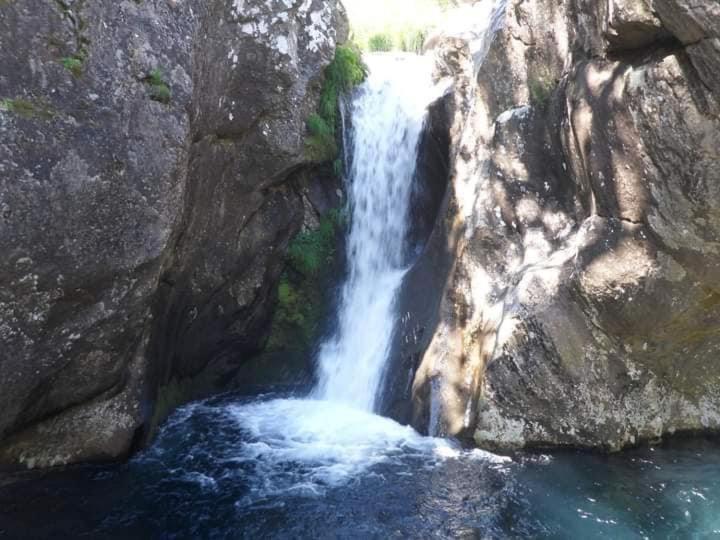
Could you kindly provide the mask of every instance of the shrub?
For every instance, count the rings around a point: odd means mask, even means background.
[[[368,50],[372,52],[387,52],[393,50],[393,42],[392,38],[389,34],[383,33],[378,33],[371,36],[368,40]]]

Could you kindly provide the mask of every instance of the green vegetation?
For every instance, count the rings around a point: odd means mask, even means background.
[[[74,62],[70,62],[70,68],[66,64],[66,60],[74,59],[80,62],[80,74],[82,69],[82,65],[88,57],[89,53],[90,40],[84,35],[87,29],[87,24],[82,15],[87,0],[78,0],[74,2],[68,2],[64,0],[54,0],[54,3],[64,16],[72,29],[76,43],[75,52],[72,56],[61,59],[60,62],[75,75],[77,72],[77,68],[72,67],[78,65]]]
[[[309,135],[306,139],[306,152],[309,158],[316,162],[321,162],[334,160],[338,150],[335,131],[330,124],[318,114],[312,114],[307,121],[307,126]]]
[[[373,35],[369,38],[367,43],[367,47],[370,52],[387,52],[393,50],[394,46],[392,37],[387,33],[378,33]]]
[[[340,46],[336,49],[334,61],[325,69],[325,79],[320,102],[320,116],[331,126],[335,126],[337,122],[339,99],[341,93],[348,92],[367,78],[367,68],[362,59],[360,51],[354,44]]]
[[[388,32],[377,33],[369,37],[367,41],[367,49],[371,52],[387,52],[397,50],[419,54],[421,54],[429,32],[429,28],[408,28],[400,31],[396,31],[394,35]]]
[[[321,218],[319,226],[315,230],[300,232],[291,243],[288,250],[286,270],[281,279],[277,293],[278,304],[272,324],[271,335],[267,345],[267,351],[281,351],[286,350],[305,351],[311,347],[318,336],[320,325],[326,314],[327,302],[326,294],[327,284],[334,266],[337,242],[344,226],[344,217],[340,210],[332,210]]]
[[[334,59],[325,71],[325,80],[321,93],[319,111],[308,118],[307,125],[309,135],[306,140],[306,153],[309,159],[316,162],[332,161],[336,159],[338,153],[337,134],[339,103],[340,95],[349,91],[367,78],[367,68],[363,62],[359,48],[352,44],[337,47]]]
[[[555,77],[555,75],[546,62],[538,61],[528,63],[528,71],[527,82],[530,104],[538,108],[544,109],[548,104],[559,82]]]
[[[319,277],[320,273],[334,253],[336,231],[342,224],[341,212],[337,210],[332,210],[321,218],[319,226],[316,230],[300,233],[293,241],[289,247],[288,253],[290,265],[301,274],[307,278]]]
[[[345,0],[345,4],[349,14],[354,38],[361,48],[373,52],[384,52],[394,50],[421,53],[426,40],[433,29],[442,25],[448,10],[459,3],[455,0]]]
[[[146,77],[145,81],[150,87],[150,97],[154,100],[167,105],[171,100],[172,94],[170,89],[164,78],[163,71],[159,68],[155,68],[150,73],[148,77]]]
[[[71,57],[63,57],[60,61],[64,68],[70,71],[75,77],[79,77],[82,75],[83,67],[83,59],[76,56]]]
[[[548,77],[531,77],[528,81],[528,88],[531,104],[543,108],[547,105],[551,97],[555,87],[555,83]]]
[[[43,104],[39,104],[23,99],[17,98],[19,99],[0,99],[0,111],[6,111],[28,119],[40,118],[41,119],[51,119],[54,115],[51,109],[47,106]]]
[[[429,29],[415,29],[400,35],[399,48],[405,52],[413,52],[411,53],[421,54],[428,36]]]

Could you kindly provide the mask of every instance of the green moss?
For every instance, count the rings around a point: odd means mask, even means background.
[[[305,283],[293,283],[288,274],[284,274],[278,289],[278,304],[272,327],[271,335],[267,347],[268,351],[291,350],[302,350],[310,347],[316,333],[320,319],[320,302],[314,296],[314,290]]]
[[[43,104],[36,103],[23,99],[17,98],[19,99],[0,99],[0,110],[9,112],[24,118],[31,119],[51,119],[54,115],[50,108]]]
[[[318,112],[310,117],[307,122],[308,134],[306,141],[306,154],[310,160],[316,162],[333,161],[337,156],[339,148],[337,134],[339,103],[340,95],[347,92],[364,81],[367,76],[367,68],[362,59],[361,52],[357,46],[350,44],[337,47],[334,59],[325,71],[325,79],[321,94]]]
[[[704,310],[712,310],[718,308],[720,305],[720,293],[705,287],[703,291],[706,295],[701,302],[701,305]]]
[[[342,177],[344,169],[344,164],[342,158],[338,158],[334,160],[333,165],[333,173],[334,173],[336,177]]]
[[[326,297],[327,283],[335,262],[337,240],[342,231],[344,224],[343,213],[338,210],[332,210],[322,217],[319,225],[315,230],[302,232],[294,238],[288,249],[286,270],[281,279],[277,292],[277,307],[272,324],[270,337],[266,349],[270,352],[287,350],[292,351],[305,351],[311,347],[318,336],[321,324],[325,317],[328,303]]]
[[[171,100],[172,94],[168,86],[164,84],[163,85],[151,86],[151,98],[154,100],[164,104],[168,104]]]
[[[290,245],[288,253],[292,266],[299,272],[307,277],[318,277],[321,270],[330,262],[334,252],[336,230],[339,224],[336,211],[331,211],[320,220],[320,224],[317,229],[299,234]]]
[[[159,68],[155,68],[148,74],[147,80],[150,84],[154,86],[158,86],[164,84],[164,78],[162,70]]]
[[[332,161],[338,153],[338,147],[335,132],[325,119],[317,114],[313,114],[307,121],[307,127],[309,135],[306,139],[306,153],[312,160],[317,162]]]
[[[76,40],[75,54],[67,58],[74,58],[83,63],[88,56],[90,41],[84,34],[87,28],[87,24],[82,15],[87,0],[78,0],[75,2],[67,2],[64,0],[54,0],[55,5],[63,15],[71,27]],[[63,64],[65,59],[61,59]]]
[[[531,104],[543,108],[547,105],[557,84],[549,75],[542,74],[530,77],[528,81],[528,87]]]
[[[172,93],[164,77],[163,71],[159,68],[154,68],[145,79],[145,81],[150,87],[150,98],[164,104],[168,104],[172,98]]]
[[[64,68],[70,71],[75,77],[79,77],[82,75],[83,67],[83,59],[76,57],[63,57],[60,61]]]

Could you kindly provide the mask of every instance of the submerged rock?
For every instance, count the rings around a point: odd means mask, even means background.
[[[288,241],[301,228],[304,218],[300,172],[310,166],[304,150],[305,119],[316,109],[325,66],[331,61],[336,44],[347,39],[347,25],[342,7],[336,0],[287,1],[145,1],[47,2],[0,2],[0,243],[0,463],[45,466],[125,456],[174,405],[216,387],[263,344]]]
[[[398,339],[399,370],[415,374],[404,398],[412,401],[412,419],[416,427],[435,433],[471,437],[482,447],[504,450],[530,446],[579,446],[613,450],[675,432],[720,430],[720,288],[720,123],[715,63],[719,62],[717,2],[643,1],[499,1],[488,19],[488,1],[466,10],[477,10],[479,19],[464,15],[465,24],[433,39],[439,75],[455,77],[454,111],[446,127],[451,136],[451,184],[443,212],[423,256],[409,277],[401,309],[406,315]],[[413,290],[435,291],[420,310],[409,309]],[[487,20],[493,21],[487,35],[476,31]]]

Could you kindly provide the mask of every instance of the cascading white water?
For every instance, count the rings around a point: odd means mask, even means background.
[[[348,256],[349,276],[344,288],[340,306],[338,330],[335,336],[322,346],[319,357],[319,382],[314,394],[316,398],[343,403],[363,411],[373,411],[395,323],[395,298],[405,272],[405,248],[412,181],[415,173],[418,147],[429,103],[439,95],[431,80],[431,63],[427,58],[411,55],[396,56],[382,55],[368,58],[370,75],[352,104],[352,160],[348,186],[351,214],[351,224],[348,239]]]
[[[398,463],[412,456],[422,456],[427,463],[459,455],[453,442],[421,436],[410,427],[372,413],[381,380],[396,319],[395,299],[406,269],[406,243],[410,198],[419,142],[428,106],[444,89],[431,83],[431,59],[408,55],[397,56],[384,55],[369,57],[370,76],[358,92],[349,111],[352,117],[352,152],[344,158],[351,163],[348,184],[351,218],[348,246],[349,275],[342,294],[337,334],[321,347],[319,358],[319,382],[309,399],[267,399],[263,396],[254,402],[229,406],[225,410],[241,427],[245,436],[237,452],[236,462],[252,468],[250,501],[264,501],[284,494],[312,496],[323,493],[327,486],[337,486],[381,463]],[[477,453],[478,458],[487,459],[485,453]]]

